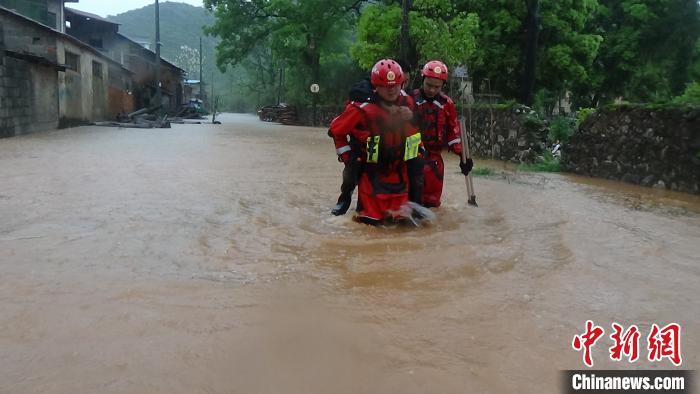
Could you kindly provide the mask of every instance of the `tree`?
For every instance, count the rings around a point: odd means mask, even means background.
[[[593,105],[599,102],[610,102],[619,96],[631,101],[664,101],[683,92],[688,82],[693,79],[694,68],[693,61],[699,58],[692,55],[698,52],[697,46],[700,35],[700,12],[697,0],[600,0],[603,6],[596,26],[606,37],[596,62],[596,72],[603,76],[590,88]]]
[[[476,52],[476,32],[479,27],[479,20],[476,14],[457,11],[453,1],[433,0],[414,0],[409,16],[409,36],[416,53],[414,58],[404,59],[414,66],[433,59],[439,59],[452,67],[469,62]],[[358,23],[358,38],[351,48],[351,54],[362,68],[369,69],[379,58],[398,58],[400,54],[399,29],[402,19],[401,9],[396,3],[370,5],[364,9]]]
[[[358,13],[363,0],[307,0],[303,1],[287,0],[204,0],[204,5],[215,13],[216,23],[207,29],[208,33],[220,37],[221,41],[217,47],[217,64],[221,67],[240,63],[263,43],[268,44],[272,55],[274,67],[279,68],[283,62],[289,68],[292,75],[304,75],[307,83],[317,82],[321,81],[321,62],[323,48],[328,46],[328,40],[332,37],[337,37],[337,32],[346,29]]]
[[[583,83],[592,77],[590,70],[603,37],[590,30],[589,25],[598,6],[597,0],[523,0],[519,1],[505,0],[460,0],[457,9],[478,14],[481,28],[477,31],[477,53],[474,60],[469,66],[476,91],[483,90],[487,85],[508,99],[515,98],[526,101],[532,89],[539,90],[544,89],[559,95],[572,84]],[[534,54],[530,51],[531,69],[527,71],[528,43],[536,43]],[[533,21],[537,22],[536,37],[527,34],[533,32]],[[532,69],[536,70],[533,84]]]
[[[457,3],[458,10],[476,13],[479,17],[479,28],[476,39],[477,43],[475,56],[469,64],[469,71],[474,83],[476,92],[486,90],[486,86],[502,94],[507,98],[515,98],[521,90],[518,75],[522,74],[523,34],[523,27],[527,14],[527,3],[523,1],[501,0],[462,0]]]
[[[199,50],[190,47],[186,45],[182,45],[179,52],[175,58],[174,63],[186,71],[190,77],[195,75],[199,75],[199,69],[200,57]]]
[[[590,24],[594,19],[599,6],[598,0],[541,0],[542,29],[539,38],[538,87],[545,89],[558,98],[564,97],[565,91],[577,86],[589,84],[595,76],[593,64],[603,40],[602,36],[592,31]]]
[[[393,58],[398,57],[399,45],[399,29],[397,29],[401,22],[401,9],[396,5],[383,5],[379,4],[369,6],[364,9],[357,25],[357,40],[351,47],[350,52],[351,56],[356,59],[360,67],[368,70],[378,59],[385,58]]]
[[[256,108],[262,105],[271,103],[275,101],[275,88],[278,82],[277,65],[274,61],[272,50],[262,45],[253,48],[247,57],[239,63],[239,67],[240,75],[237,84],[247,93],[246,97],[255,98],[256,104]],[[262,42],[269,42],[269,39]]]

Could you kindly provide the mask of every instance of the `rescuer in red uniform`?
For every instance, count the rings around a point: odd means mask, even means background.
[[[422,70],[423,81],[421,89],[416,89],[411,93],[415,103],[414,110],[417,122],[427,154],[424,158],[422,204],[427,207],[439,207],[441,203],[441,196],[443,188],[444,170],[444,163],[441,153],[444,146],[456,154],[461,156],[462,148],[459,124],[457,120],[457,113],[455,105],[451,98],[442,92],[442,88],[448,77],[448,70],[445,64],[436,59],[425,64]],[[460,170],[466,177],[473,167],[473,162],[469,157],[466,163],[460,162]]]
[[[413,122],[413,101],[409,96],[401,94],[401,90],[404,74],[398,63],[390,59],[382,59],[374,65],[371,75],[371,82],[375,89],[375,100],[349,103],[342,114],[331,122],[329,134],[334,140],[336,151],[341,161],[348,164],[353,160],[363,163],[359,180],[357,220],[371,224],[377,224],[386,219],[400,219],[407,214],[402,208],[409,200],[409,193],[408,165],[420,159],[421,137]],[[360,155],[353,154],[356,150]]]

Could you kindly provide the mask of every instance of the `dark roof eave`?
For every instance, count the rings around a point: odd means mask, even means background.
[[[156,53],[151,50],[144,47],[135,41],[124,35],[120,33],[117,33],[117,36],[122,39],[130,42],[136,45],[141,48],[141,50],[148,52],[154,55]],[[182,73],[186,73],[186,71],[169,61],[161,57],[161,61],[171,66],[176,69],[180,70]]]
[[[67,7],[65,8],[66,14],[72,14],[87,18],[93,19],[97,21],[113,25],[119,26],[120,24],[109,20],[98,15],[86,12],[71,8]]]
[[[30,23],[44,30],[51,32],[57,36],[72,42],[77,45],[82,47],[88,50],[102,59],[108,62],[118,65],[123,68],[124,68],[120,63],[101,53],[100,51],[86,43],[74,37],[29,18],[10,9],[0,6],[0,11],[22,20],[27,23]]]

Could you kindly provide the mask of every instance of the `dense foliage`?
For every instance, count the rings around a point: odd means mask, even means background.
[[[635,102],[653,102],[666,101],[682,93],[689,82],[700,77],[697,72],[700,53],[700,12],[697,0],[600,0],[601,5],[598,18],[592,27],[601,32],[605,39],[598,55],[594,71],[595,78],[590,85],[581,86],[577,89],[581,97],[589,96],[588,105],[597,105],[601,102],[610,102],[619,97]]]
[[[285,73],[278,76],[277,83],[284,77],[284,99],[293,103],[307,104],[313,99],[308,87],[315,82],[321,86],[320,102],[342,102],[347,86],[352,82],[348,77],[355,79],[360,76],[360,72],[347,55],[347,51],[362,1],[350,0],[204,0],[204,4],[217,18],[215,23],[206,29],[208,33],[222,38],[217,47],[217,63],[222,69],[229,65],[245,64],[251,56],[257,59],[256,65],[262,65],[263,56],[269,70],[280,70],[284,67]],[[281,89],[273,84],[257,84],[266,92],[258,93],[268,96],[272,93],[279,98]],[[253,76],[260,83],[261,78]]]
[[[567,97],[575,109],[600,107],[614,102],[696,103],[700,78],[700,7],[696,0],[411,0],[407,16],[411,56],[407,60],[414,68],[435,57],[445,61],[451,69],[461,64],[467,68],[476,94],[496,94],[503,100],[525,101],[529,88],[534,108],[546,114],[555,112],[562,98]],[[399,57],[401,49],[402,0],[203,0],[209,12],[182,4],[164,3],[162,12],[165,57],[186,63],[181,46],[197,49],[202,26],[207,25],[205,44],[205,78],[213,69],[214,58],[219,67],[215,77],[230,109],[249,110],[281,100],[295,104],[307,105],[311,102],[310,83],[320,84],[319,104],[341,104],[350,85],[365,74],[376,60],[382,57]],[[114,17],[128,36],[152,37],[149,25],[143,18],[152,18],[152,7]]]

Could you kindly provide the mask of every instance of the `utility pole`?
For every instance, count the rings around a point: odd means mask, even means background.
[[[212,72],[212,79],[211,98],[210,100],[212,112],[212,123],[216,122],[215,121],[216,115],[216,102],[214,92],[214,86],[215,88],[214,79],[214,72]]]
[[[203,62],[202,41],[202,37],[200,37],[199,40],[199,70],[200,88],[200,92],[202,92],[203,87],[202,82],[203,84]]]
[[[159,108],[157,112],[160,116],[162,108],[160,108],[162,104],[162,95],[160,75],[161,62],[160,47],[161,46],[160,37],[159,0],[155,0],[155,22],[156,34],[155,38],[156,56],[155,68],[156,90],[156,103],[159,107]]]
[[[281,64],[280,68],[278,86],[277,104],[278,106],[281,102],[282,94],[282,90],[284,75],[284,64]]]
[[[312,97],[313,115],[312,124],[315,128],[316,124],[319,87],[318,85],[320,81],[320,49],[317,45],[315,36],[311,35],[308,42],[308,53],[311,59],[312,75],[312,85],[311,87]]]

